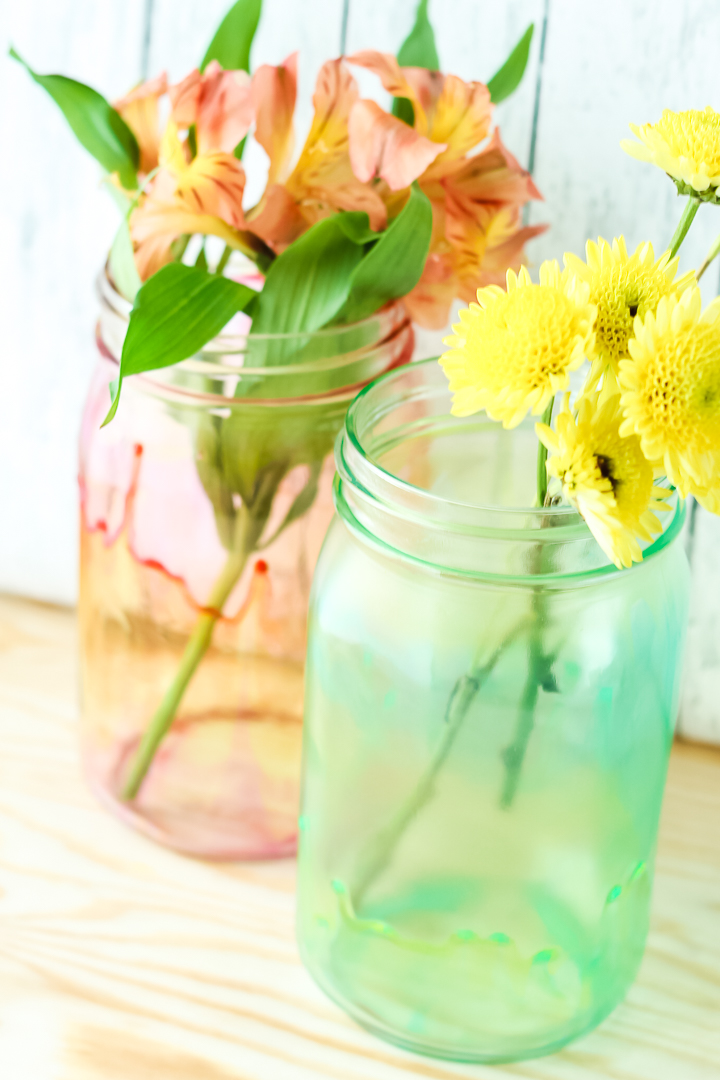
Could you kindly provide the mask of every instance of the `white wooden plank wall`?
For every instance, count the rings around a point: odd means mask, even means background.
[[[671,235],[681,208],[671,184],[656,170],[631,161],[618,147],[629,123],[656,119],[662,108],[720,106],[717,60],[720,37],[720,2],[712,0],[430,0],[442,67],[463,77],[488,79],[531,19],[537,23],[530,64],[521,91],[497,109],[497,119],[508,147],[527,165],[531,140],[543,15],[548,10],[548,28],[537,129],[536,177],[546,201],[531,208],[531,221],[548,221],[553,228],[528,249],[533,265],[571,249],[581,253],[586,238],[624,233],[630,245],[649,238],[662,250]],[[93,363],[94,277],[112,237],[117,213],[99,186],[97,167],[76,145],[57,109],[14,63],[0,60],[0,94],[13,105],[0,115],[4,155],[0,215],[4,251],[0,266],[4,353],[0,379],[0,590],[71,603],[76,594],[76,433],[85,390]],[[197,62],[231,0],[28,0],[4,7],[3,44],[12,42],[38,70],[73,74],[114,98],[145,74],[165,69],[177,80]],[[267,0],[253,55],[253,63],[278,62],[296,48],[300,50],[299,139],[310,125],[312,88],[319,64],[340,51],[344,0]],[[395,52],[412,22],[416,0],[348,0],[346,52],[371,47]],[[708,601],[695,597],[691,641],[705,646],[691,648],[689,685],[703,685],[700,734],[709,733],[720,697],[720,625],[715,624],[714,646],[708,645],[708,618],[718,619]],[[704,206],[685,247],[682,266],[697,266],[720,226],[720,212]],[[699,514],[696,550],[702,553],[704,575],[711,574],[718,560],[718,526]],[[262,186],[264,165],[260,152],[248,161],[253,190]],[[421,334],[418,349],[425,356],[437,352],[441,335]],[[707,301],[719,288],[715,267],[702,283]],[[373,79],[363,72],[362,89],[377,90]],[[691,674],[702,652],[702,674]]]
[[[0,141],[3,163],[0,173],[0,312],[2,343],[0,370],[0,589],[63,602],[73,601],[76,589],[77,531],[76,439],[84,394],[95,359],[93,337],[96,308],[93,281],[117,227],[117,211],[100,187],[98,166],[75,141],[60,111],[19,66],[5,55],[10,42],[40,72],[62,72],[94,85],[111,97],[118,97],[139,77],[144,36],[144,0],[27,0],[17,3],[2,4],[0,44]]]

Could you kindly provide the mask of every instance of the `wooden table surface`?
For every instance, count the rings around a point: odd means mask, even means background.
[[[417,1057],[384,1044],[358,1028],[321,994],[299,963],[293,932],[294,863],[210,865],[167,852],[125,828],[96,804],[81,782],[76,755],[77,683],[75,620],[71,612],[11,599],[0,599],[0,1073],[2,1080],[372,1080],[524,1077],[540,1080],[720,1080],[720,752],[680,744],[674,749],[662,824],[651,934],[641,973],[628,998],[597,1031],[553,1057],[506,1067],[461,1066]]]

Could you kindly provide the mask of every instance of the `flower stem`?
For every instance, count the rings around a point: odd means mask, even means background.
[[[356,877],[351,891],[355,908],[359,908],[368,889],[388,864],[400,840],[413,820],[433,795],[436,779],[447,758],[472,703],[503,653],[516,639],[526,624],[525,620],[503,639],[490,658],[484,665],[473,664],[469,672],[458,678],[449,697],[445,712],[442,736],[430,763],[411,794],[392,819],[372,840],[360,862],[360,870]]]
[[[227,243],[218,262],[214,273],[219,276],[222,275],[232,254],[232,249]]]
[[[530,637],[530,650],[528,671],[520,704],[516,729],[512,743],[503,751],[502,758],[506,768],[505,780],[500,800],[500,806],[504,809],[509,809],[514,801],[530,737],[535,725],[535,713],[539,691],[547,682],[549,675],[549,662],[543,651],[541,626],[545,613],[544,601],[539,588],[533,593],[533,606],[534,622]]]
[[[137,796],[158,749],[170,728],[188,685],[210,644],[216,623],[222,612],[222,608],[240,577],[262,531],[265,519],[256,520],[243,506],[239,512],[236,542],[212,591],[206,609],[199,617],[188,641],[177,673],[143,735],[132,762],[121,794],[122,800],[131,801]]]
[[[714,260],[720,253],[720,233],[714,242],[701,266],[699,268],[696,274],[697,281],[699,282],[705,272]]]
[[[689,196],[682,215],[670,244],[670,257],[673,258],[679,250],[688,232],[698,210],[700,205],[700,200]]]
[[[542,442],[538,441],[537,466],[537,498],[538,506],[542,508],[544,506],[547,493],[548,481],[546,464],[548,453],[548,449]],[[552,397],[540,420],[543,424],[550,425],[552,420],[554,397]]]

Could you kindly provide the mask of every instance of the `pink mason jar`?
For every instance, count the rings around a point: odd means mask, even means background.
[[[82,755],[88,781],[103,802],[147,835],[180,851],[211,858],[266,858],[292,854],[296,847],[307,607],[314,566],[332,513],[333,444],[350,400],[372,378],[411,359],[413,331],[402,304],[394,304],[360,323],[299,335],[253,335],[242,316],[199,354],[175,367],[127,379],[116,418],[102,430],[131,309],[103,273],[99,283],[101,310],[97,333],[100,356],[83,416],[80,452]]]

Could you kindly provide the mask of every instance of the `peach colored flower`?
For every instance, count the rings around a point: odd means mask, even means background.
[[[521,208],[528,199],[541,197],[529,176],[503,146],[497,130],[488,141],[493,111],[485,85],[419,68],[401,68],[394,56],[366,50],[349,60],[377,74],[388,93],[410,100],[415,115],[412,127],[386,112],[374,101],[360,99],[358,86],[343,58],[327,62],[319,71],[313,101],[315,111],[312,126],[295,166],[291,168],[294,140],[293,117],[297,93],[297,53],[278,66],[262,65],[251,79],[244,72],[227,72],[213,61],[203,74],[196,70],[168,91],[172,113],[160,145],[157,136],[158,99],[167,87],[164,77],[139,87],[118,104],[135,118],[144,164],[158,170],[141,194],[129,221],[140,275],[144,280],[172,257],[172,242],[186,234],[213,234],[239,250],[257,249],[261,240],[278,254],[316,222],[339,211],[365,210],[372,229],[379,231],[401,211],[416,180],[433,205],[433,226],[430,251],[421,280],[406,301],[414,318],[427,326],[445,325],[453,298],[471,300],[477,288],[504,280],[506,268],[520,266],[525,242],[543,227],[520,228]],[[233,152],[254,122],[256,139],[269,156],[267,189],[255,208],[242,210],[246,173]]]
[[[171,119],[180,130],[195,125],[198,155],[215,151],[231,153],[247,133],[252,123],[253,113],[250,76],[244,71],[224,71],[217,61],[212,61],[202,74],[196,69],[180,83],[169,88],[169,94],[172,105]]]
[[[426,169],[428,177],[442,175],[449,162],[459,159],[479,144],[489,134],[492,112],[489,91],[485,85],[477,82],[466,83],[457,77],[419,68],[400,68],[394,56],[367,50],[347,58],[349,63],[364,67],[378,75],[385,90],[397,97],[407,97],[414,108],[414,131],[441,146],[434,159],[434,167]],[[351,146],[351,156],[355,148]]]
[[[293,117],[297,92],[297,52],[294,52],[279,66],[263,65],[252,76],[252,103],[255,115],[255,138],[265,150],[270,160],[268,185],[286,179],[294,147]]]
[[[139,173],[146,175],[157,167],[161,135],[159,121],[159,100],[167,91],[167,75],[163,73],[156,78],[143,82],[128,94],[114,103],[114,107],[131,129],[137,140],[140,151]]]
[[[373,102],[357,101],[350,116],[350,157],[359,179],[381,178],[376,190],[383,196],[391,219],[399,212],[407,198],[409,184],[416,179],[433,207],[433,229],[430,252],[421,280],[405,301],[415,321],[439,329],[446,324],[453,298],[473,300],[477,289],[493,282],[504,284],[506,269],[520,269],[525,242],[544,230],[544,226],[520,228],[521,208],[528,200],[542,198],[531,178],[504,146],[497,129],[481,151],[472,153],[491,131],[492,107],[487,87],[477,82],[466,83],[455,76],[413,68],[401,68],[393,56],[369,50],[350,56],[347,61],[375,72],[388,92],[411,101],[415,120],[412,128],[380,110]]]
[[[357,178],[352,169],[349,153],[348,123],[350,112],[359,95],[356,82],[340,58],[324,64],[319,73],[313,98],[315,113],[311,128],[297,163],[284,184],[270,183],[258,206],[247,214],[247,227],[277,251],[281,251],[299,235],[317,221],[339,210],[359,210],[367,212],[373,229],[378,230],[386,226],[387,214],[383,200],[374,189]]]
[[[445,147],[419,134],[402,121],[387,113],[373,100],[360,100],[355,103],[349,117],[350,158],[353,170],[358,179],[366,183],[379,177],[386,182],[392,192],[406,188],[419,176],[424,173]]]
[[[170,120],[161,143],[159,157],[161,168],[131,215],[130,228],[135,250],[136,265],[141,278],[145,280],[171,259],[171,246],[174,240],[185,234],[217,235],[232,247],[241,248],[245,245],[240,231],[244,226],[242,203],[246,175],[241,162],[231,154],[219,151],[199,154],[191,161],[187,147],[180,139],[175,124]]]

